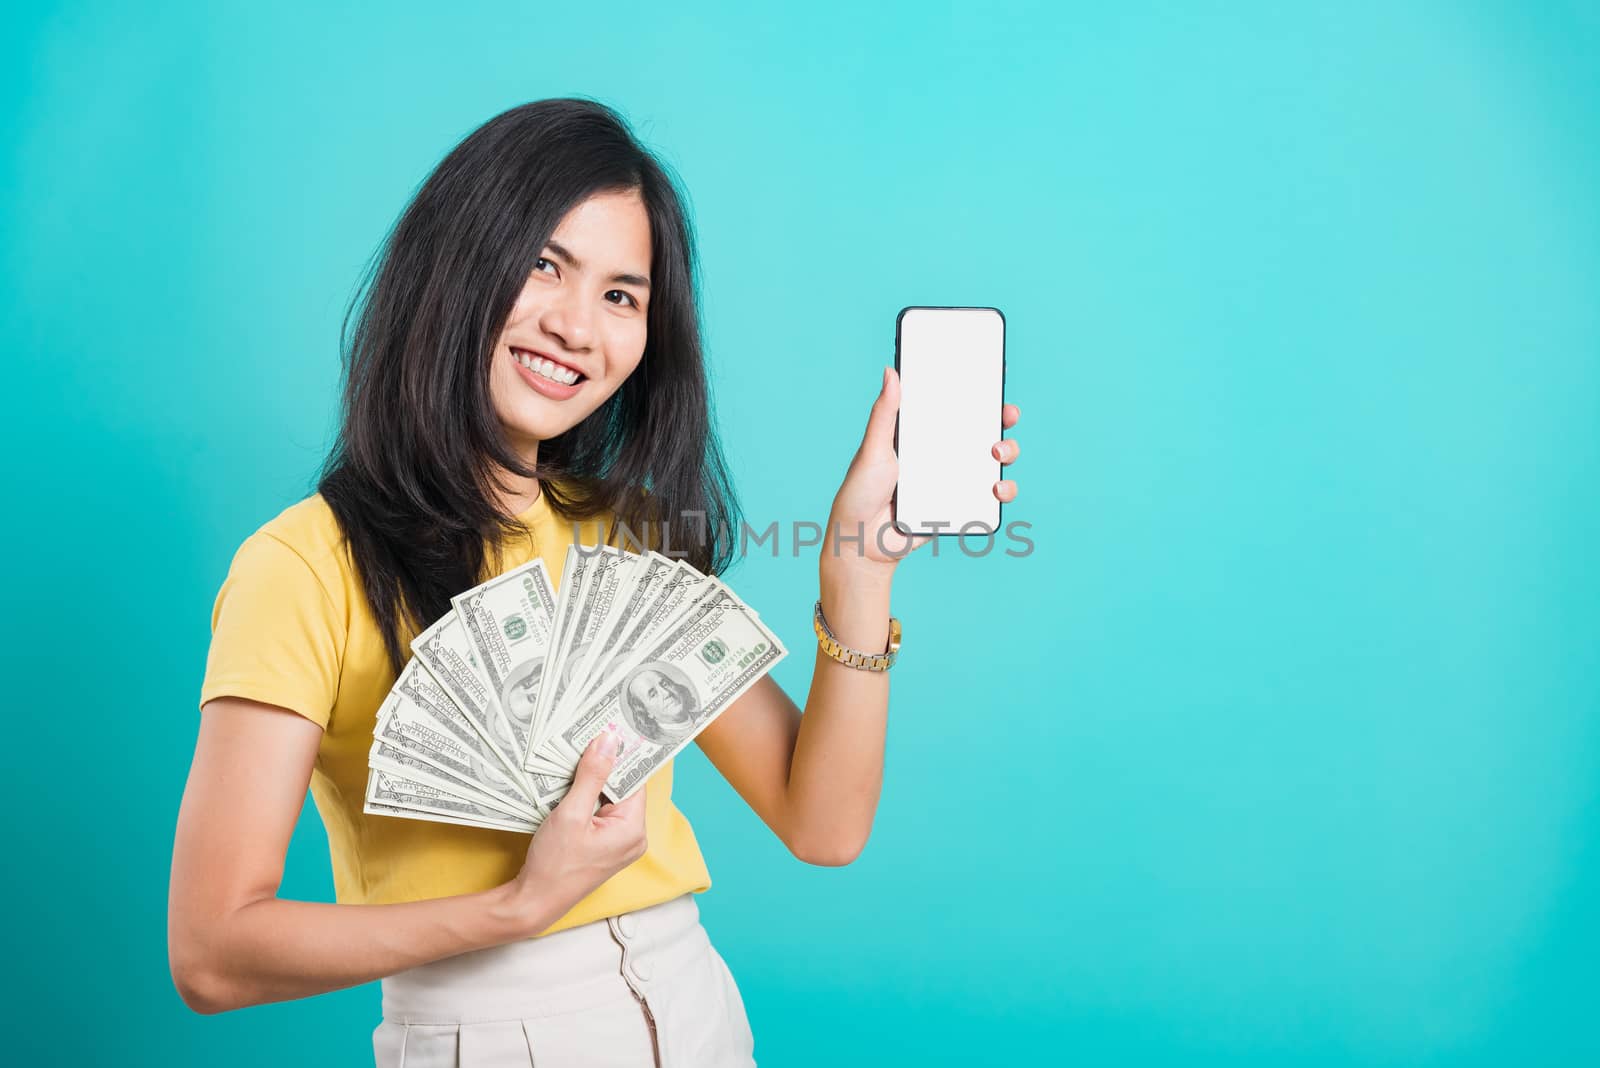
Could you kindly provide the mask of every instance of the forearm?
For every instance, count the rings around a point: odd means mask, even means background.
[[[787,795],[791,849],[816,863],[846,863],[859,853],[869,835],[881,789],[889,688],[889,673],[853,668],[831,659],[819,647],[791,764]],[[825,547],[819,571],[823,614],[837,639],[849,647],[868,652],[883,651],[887,639],[892,571],[831,554]]]
[[[268,898],[243,905],[201,929],[174,930],[170,947],[174,977],[187,1004],[204,1014],[310,996],[369,982],[427,962],[536,935],[564,914],[566,903],[551,893],[534,899],[508,884],[488,891],[415,902],[371,906],[318,903]]]

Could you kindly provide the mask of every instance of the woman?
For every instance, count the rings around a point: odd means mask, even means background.
[[[613,755],[592,744],[581,758],[568,796],[533,835],[363,814],[362,803],[376,708],[405,663],[410,639],[450,609],[449,597],[538,553],[559,579],[574,521],[633,530],[657,530],[707,574],[726,569],[732,544],[695,532],[738,527],[738,512],[711,428],[698,332],[691,233],[670,179],[610,110],[589,101],[555,100],[522,105],[491,120],[456,146],[421,187],[386,242],[348,335],[342,427],[314,495],[290,507],[242,543],[216,601],[196,752],[178,820],[170,895],[169,950],[174,979],[187,1004],[208,1013],[383,980],[384,1018],[373,1035],[378,1064],[750,1064],[753,1043],[737,988],[700,924],[693,896],[710,882],[687,819],[672,805],[670,764],[625,802],[596,807]],[[884,673],[854,668],[819,651],[804,715],[769,675],[745,693],[696,739],[712,763],[800,860],[834,866],[852,861],[867,840],[880,788],[888,687]],[[834,501],[819,567],[821,612],[839,642],[864,653],[884,651],[894,566],[915,544],[895,533],[853,540],[886,524],[897,468],[892,444],[899,383],[887,369],[862,442]],[[338,904],[278,899],[284,856],[308,783],[328,831]],[[993,455],[1012,462],[1018,446],[1002,440]]]

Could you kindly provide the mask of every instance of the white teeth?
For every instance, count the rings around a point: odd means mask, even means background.
[[[514,358],[524,367],[542,376],[563,384],[572,384],[581,376],[576,372],[562,367],[542,357],[530,357],[524,353],[514,352]]]

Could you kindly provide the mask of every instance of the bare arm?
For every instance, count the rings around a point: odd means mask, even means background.
[[[887,673],[861,671],[836,662],[818,649],[804,713],[770,675],[762,678],[699,736],[698,742],[708,758],[798,859],[817,865],[844,865],[860,854],[869,835],[881,788],[889,687]],[[889,585],[886,579],[854,586],[823,584],[823,612],[840,641],[857,649],[874,650],[873,640],[864,636],[882,628],[875,647],[881,651],[887,632]]]
[[[844,865],[857,858],[869,837],[881,789],[889,691],[888,673],[854,669],[831,659],[818,648],[804,714],[770,675],[761,679],[698,737],[699,745],[722,774],[798,859],[821,865]],[[833,506],[819,563],[820,596],[824,615],[839,642],[864,652],[881,652],[886,648],[893,571],[904,554],[931,540],[925,537],[908,539],[889,528],[889,500],[899,476],[892,435],[899,401],[898,379],[886,374],[885,387],[874,406],[865,436]],[[1020,447],[1007,438],[995,444],[993,455],[1004,464],[1016,460]],[[1015,483],[999,480],[992,488],[996,498],[1007,502],[1016,496]],[[1014,427],[1021,415],[1014,404],[1002,407],[1002,426]]]
[[[643,793],[593,814],[595,804],[563,806],[540,829],[519,878],[489,891],[417,902],[367,907],[277,899],[288,843],[303,802],[322,731],[316,724],[286,709],[238,698],[217,698],[204,707],[195,754],[178,818],[169,895],[169,962],[175,983],[186,1004],[202,1014],[308,996],[368,982],[429,961],[532,936],[547,928],[597,885],[645,851]],[[572,789],[598,792],[612,758],[591,747]]]

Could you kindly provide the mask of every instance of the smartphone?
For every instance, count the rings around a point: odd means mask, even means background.
[[[1001,502],[994,496],[993,485],[1001,476],[1001,466],[991,449],[1002,436],[1001,416],[1005,370],[1005,318],[993,307],[911,307],[903,308],[896,319],[895,365],[901,381],[901,398],[895,438],[900,474],[892,502],[893,523],[901,533],[953,536],[997,533],[1001,524]]]

